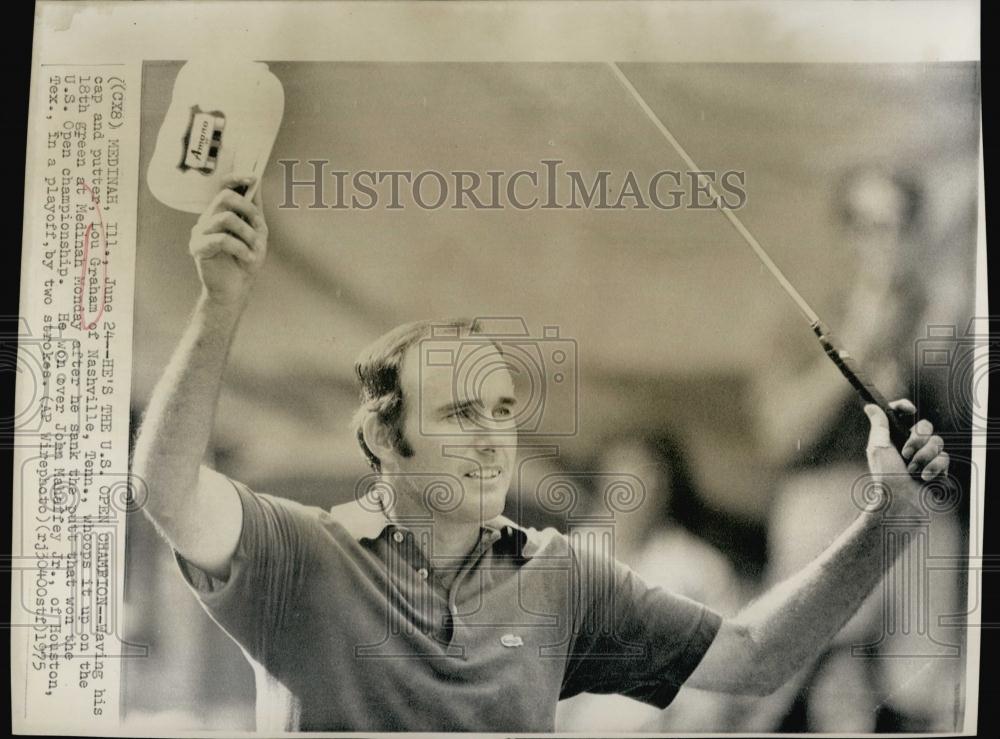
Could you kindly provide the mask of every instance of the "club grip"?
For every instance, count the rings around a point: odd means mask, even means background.
[[[816,321],[811,325],[825,352],[866,403],[871,403],[880,407],[886,414],[889,424],[891,441],[897,450],[901,450],[909,436],[911,424],[910,414],[891,408],[887,399],[874,385],[851,355],[838,343],[829,330],[822,322]]]
[[[886,414],[889,422],[890,434],[890,438],[895,448],[901,451],[906,442],[909,437],[912,424],[912,416],[892,408],[880,406]]]

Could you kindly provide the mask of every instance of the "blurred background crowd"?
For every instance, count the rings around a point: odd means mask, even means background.
[[[283,196],[281,171],[273,167],[263,182],[272,251],[234,346],[209,462],[253,488],[325,507],[348,500],[366,469],[347,426],[357,401],[350,363],[363,345],[397,323],[423,317],[522,315],[537,336],[550,324],[577,347],[576,394],[544,412],[573,416],[571,437],[525,437],[507,514],[524,525],[574,532],[611,525],[615,556],[653,584],[676,590],[729,615],[818,554],[851,520],[863,491],[867,421],[856,396],[819,348],[808,327],[719,214],[711,211],[324,211],[276,208]],[[979,534],[969,428],[980,422],[973,352],[980,79],[974,65],[632,65],[622,68],[702,167],[745,171],[748,201],[740,216],[889,397],[910,397],[943,433],[952,453],[956,490],[930,490],[925,525],[878,589],[825,653],[771,698],[741,699],[684,689],[664,712],[623,697],[582,695],[560,704],[557,731],[950,731],[964,706],[966,582],[962,555]],[[271,64],[286,90],[286,112],[274,159],[330,158],[335,169],[537,169],[539,160],[554,157],[583,172],[683,168],[601,65],[288,64]],[[125,717],[136,726],[167,720],[175,728],[253,728],[253,675],[237,647],[212,623],[186,589],[166,546],[142,516],[128,520],[126,636],[149,652],[125,665]],[[193,305],[199,287],[185,244],[194,217],[160,206],[141,184],[136,282],[133,429]],[[144,71],[142,166],[147,164],[179,63],[155,63]],[[886,551],[904,543],[887,527]]]

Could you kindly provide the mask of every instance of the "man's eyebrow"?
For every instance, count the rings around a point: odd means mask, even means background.
[[[476,401],[468,400],[462,400],[458,401],[453,401],[438,408],[438,414],[447,415],[460,411],[464,411],[469,409],[476,405]]]
[[[463,411],[479,406],[483,405],[482,401],[478,399],[473,400],[467,399],[468,400],[453,401],[439,407],[437,412],[443,415],[449,415],[456,412]],[[518,402],[514,396],[503,396],[498,399],[498,403],[502,405],[513,406]]]

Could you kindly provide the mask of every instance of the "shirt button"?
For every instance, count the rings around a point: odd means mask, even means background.
[[[425,568],[420,568],[417,572],[421,579],[425,580],[427,579],[429,574],[427,569]]]
[[[403,532],[397,531],[393,533],[393,538],[396,543],[402,543],[405,539]]]

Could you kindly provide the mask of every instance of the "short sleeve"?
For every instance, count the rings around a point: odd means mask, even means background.
[[[582,692],[622,694],[661,708],[667,706],[696,667],[713,641],[721,624],[721,616],[703,604],[660,587],[651,587],[629,568],[608,556],[574,546],[571,550],[574,562],[572,586],[576,612],[574,636],[560,697],[567,698]]]
[[[249,655],[263,664],[267,663],[270,649],[288,614],[293,610],[310,566],[314,541],[322,529],[317,517],[307,507],[279,498],[253,492],[243,484],[234,481],[242,507],[242,529],[236,550],[231,561],[229,576],[225,579],[216,578],[191,563],[175,550],[174,555],[184,579],[197,595],[206,611]]]

